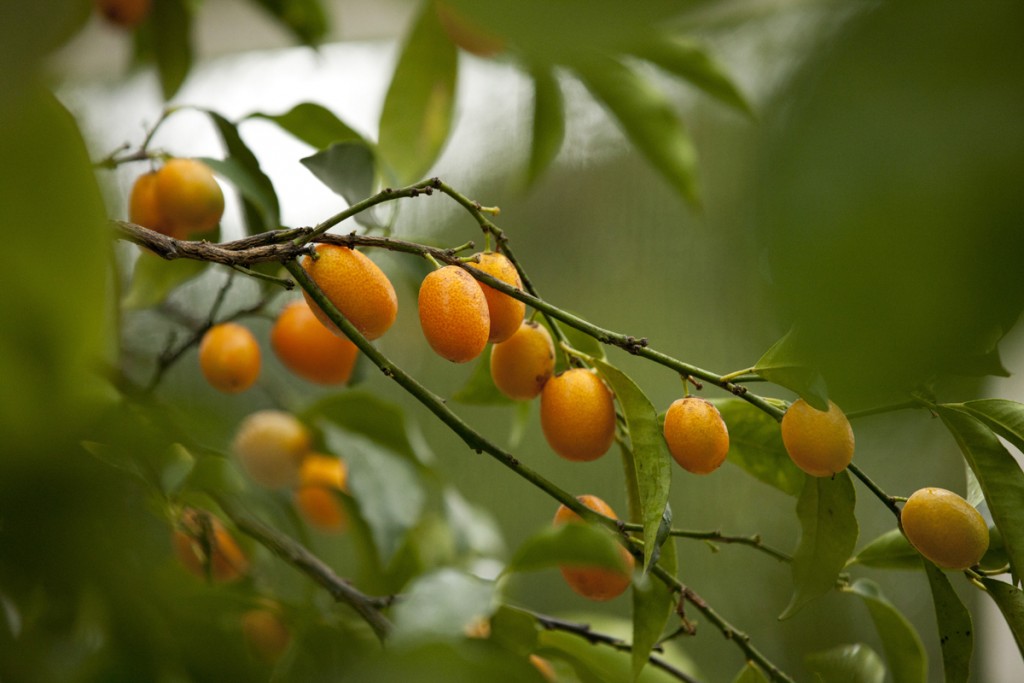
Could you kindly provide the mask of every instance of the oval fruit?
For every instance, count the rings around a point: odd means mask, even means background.
[[[558,455],[571,461],[592,461],[602,456],[610,447],[614,439],[616,420],[613,395],[600,378],[592,371],[581,368],[573,368],[549,380],[542,389],[540,413],[542,430],[549,444]]]
[[[271,346],[279,360],[292,372],[310,382],[327,385],[343,384],[350,379],[359,349],[346,337],[339,337],[322,324],[304,300],[298,300],[290,303],[281,310],[271,330],[270,337]]]
[[[312,452],[303,459],[299,475],[299,485],[294,494],[296,507],[301,515],[310,525],[329,532],[340,533],[347,529],[348,519],[346,511],[336,493],[346,490],[347,471],[343,462],[336,457]]]
[[[729,449],[729,437],[727,427],[718,410],[713,404],[701,398],[689,397],[675,400],[666,412],[663,433],[670,452],[675,461],[687,471],[698,474],[707,474],[717,469],[724,461]]]
[[[195,576],[215,582],[230,582],[241,578],[248,570],[248,561],[244,553],[219,519],[209,514],[191,508],[183,512],[179,521],[180,527],[173,532],[172,541],[175,554],[184,568]]]
[[[900,521],[904,534],[913,546],[925,557],[937,565],[946,569],[963,570],[978,564],[989,547],[989,531],[982,515],[962,497],[945,489],[929,487],[916,491],[907,501],[901,510]]]
[[[277,662],[287,649],[291,640],[291,633],[276,609],[262,608],[255,608],[247,611],[241,616],[241,626],[244,637],[251,651],[261,660],[271,665]]]
[[[554,346],[549,332],[545,327],[535,322],[523,321],[517,331],[506,341],[495,344],[492,348],[490,360],[490,372],[495,385],[503,394],[515,400],[529,400],[540,394],[544,386],[553,374],[555,363]]]
[[[457,363],[465,363],[479,356],[487,344],[490,327],[490,320],[485,296],[479,284],[468,272],[457,266],[449,265],[430,272],[423,280],[418,294],[418,309],[421,326],[426,339],[433,350],[447,360]]]
[[[612,599],[623,593],[630,585],[632,572],[635,565],[634,557],[621,545],[619,549],[622,559],[622,563],[626,570],[617,570],[600,567],[582,567],[567,565],[559,567],[563,577],[572,590],[583,597],[593,600],[604,601]],[[597,496],[587,494],[576,497],[584,506],[612,519],[619,519],[614,511],[607,503]],[[553,522],[556,526],[567,523],[584,523],[580,517],[565,505],[561,505],[556,512]]]
[[[795,464],[810,475],[820,477],[830,477],[846,468],[852,460],[854,449],[854,435],[848,420],[838,406],[829,401],[829,411],[819,411],[801,398],[793,402],[783,417],[781,424],[781,434],[785,448]]]
[[[289,413],[276,410],[261,410],[248,415],[238,427],[232,443],[232,451],[250,478],[259,485],[269,488],[281,488],[293,486],[297,481],[303,459],[310,450],[311,438],[307,429],[299,420]]]
[[[168,160],[156,173],[156,195],[159,209],[175,233],[180,237],[212,231],[219,223],[224,210],[224,198],[223,193],[212,172],[204,163],[193,159],[176,158]]]
[[[133,223],[172,237],[181,237],[175,231],[160,208],[157,196],[157,175],[156,170],[142,174],[138,177],[133,185],[129,200],[129,220]]]
[[[490,330],[488,340],[493,343],[500,343],[510,338],[520,328],[525,314],[526,304],[481,282],[479,284],[485,296],[490,317]],[[521,290],[522,282],[517,270],[510,260],[502,254],[493,252],[485,252],[477,255],[478,262],[469,264],[499,280]]]
[[[259,376],[261,364],[261,354],[259,344],[251,332],[244,326],[232,322],[215,325],[204,334],[199,347],[198,354],[201,371],[209,384],[219,391],[232,394],[244,391],[251,387]]]
[[[397,317],[397,298],[392,283],[380,268],[361,252],[337,245],[319,244],[315,247],[318,258],[302,257],[301,264],[334,306],[369,340],[377,339],[389,329]],[[345,336],[305,291],[304,293],[307,303],[321,323],[338,336]]]

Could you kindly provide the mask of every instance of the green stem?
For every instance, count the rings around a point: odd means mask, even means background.
[[[751,367],[726,374],[720,378],[724,381],[731,382],[736,381],[749,375],[756,377],[760,377],[755,372],[755,368]]]
[[[899,521],[900,515],[900,509],[895,498],[887,494],[869,477],[855,464],[851,463],[846,468],[864,483],[873,494],[886,505]]]

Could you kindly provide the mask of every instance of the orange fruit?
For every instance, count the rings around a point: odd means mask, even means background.
[[[547,381],[541,393],[540,413],[542,430],[549,444],[558,455],[571,461],[592,461],[602,456],[611,445],[614,439],[616,419],[613,395],[600,378],[592,371],[581,368],[573,368]]]
[[[490,317],[490,330],[488,340],[493,343],[499,343],[508,339],[519,329],[524,317],[526,308],[524,303],[481,282],[480,286],[484,293]],[[493,252],[485,252],[477,255],[479,262],[469,264],[518,289],[522,289],[522,282],[517,270],[510,260],[502,254]]]
[[[103,17],[111,23],[122,28],[128,29],[136,27],[149,15],[151,8],[151,0],[95,0],[94,4]]]
[[[687,471],[698,474],[707,474],[718,468],[725,460],[729,447],[729,437],[727,428],[717,408],[709,402],[701,398],[688,397],[674,401],[666,413],[663,428],[664,436],[670,452],[677,463]]]
[[[913,546],[925,557],[937,565],[946,569],[963,570],[979,563],[989,546],[989,532],[983,516],[962,497],[946,489],[927,487],[913,493],[901,509],[900,521],[904,534]]]
[[[322,324],[304,300],[298,300],[290,303],[281,310],[271,330],[270,337],[271,346],[277,356],[290,371],[311,382],[328,385],[345,383],[350,379],[359,349],[348,338],[337,336]]]
[[[299,485],[294,494],[296,506],[300,514],[310,525],[326,531],[339,533],[345,531],[348,521],[346,510],[335,492],[346,490],[347,470],[343,462],[336,457],[312,452],[306,456],[302,463],[299,474]]]
[[[852,459],[854,451],[854,435],[848,420],[838,406],[829,401],[829,411],[819,411],[802,399],[796,399],[786,412],[781,422],[781,434],[785,448],[795,464],[812,476],[829,477],[845,469]]]
[[[157,197],[157,174],[154,170],[143,174],[138,177],[133,185],[129,200],[129,220],[136,224],[172,237],[180,237],[175,231],[160,208]]]
[[[259,376],[261,363],[260,347],[252,333],[245,327],[236,323],[229,322],[215,325],[205,332],[200,344],[198,353],[200,368],[208,383],[216,389],[225,393],[239,393],[251,387]]]
[[[379,339],[390,327],[397,317],[397,297],[391,282],[379,267],[361,252],[340,246],[319,243],[315,248],[318,258],[302,257],[301,264],[331,302],[368,340]],[[345,336],[305,291],[306,302],[319,320],[336,335]]]
[[[432,349],[441,356],[455,363],[464,363],[476,358],[486,346],[490,328],[490,320],[485,296],[479,284],[468,272],[457,266],[449,265],[433,271],[424,278],[418,294],[418,311],[423,333]]]
[[[559,567],[563,577],[573,591],[586,598],[599,601],[611,600],[621,594],[629,587],[635,562],[634,557],[621,545],[619,549],[624,569],[617,570],[600,567],[583,567],[568,565]],[[597,496],[587,494],[576,497],[584,506],[612,519],[619,519],[614,511],[607,503]],[[556,526],[568,523],[584,523],[581,517],[562,504],[555,513],[554,522]]]
[[[438,0],[434,3],[437,15],[443,30],[453,43],[466,51],[481,57],[491,57],[503,51],[505,46],[504,39],[467,18],[447,3]]]
[[[159,209],[177,235],[184,236],[212,231],[219,223],[224,210],[224,195],[210,168],[198,160],[177,158],[168,160],[157,172],[155,192]]]
[[[302,461],[310,451],[311,439],[308,429],[295,417],[287,412],[267,409],[252,413],[241,422],[232,441],[232,451],[250,478],[259,485],[269,488],[280,488],[289,487],[297,483]]]
[[[243,613],[241,619],[241,626],[244,637],[251,651],[260,659],[266,663],[271,665],[277,662],[287,649],[291,640],[291,633],[277,610],[266,608],[254,608]]]
[[[183,512],[179,521],[179,527],[173,532],[172,541],[175,554],[184,568],[193,575],[216,582],[230,582],[241,578],[248,570],[248,560],[235,540],[219,520],[210,514],[193,509],[188,509]]]
[[[539,395],[546,383],[553,375],[555,361],[554,346],[549,332],[545,327],[534,322],[523,321],[516,332],[508,340],[493,345],[490,360],[490,372],[495,385],[504,395],[516,400],[529,400]]]

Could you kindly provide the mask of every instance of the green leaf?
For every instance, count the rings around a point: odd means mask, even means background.
[[[528,657],[536,648],[539,628],[534,616],[520,609],[506,605],[500,605],[490,619],[491,630],[491,640],[508,650],[524,658]]]
[[[298,40],[307,45],[316,46],[323,40],[328,28],[328,20],[320,0],[253,0],[287,27]]]
[[[200,276],[209,265],[205,262],[186,259],[166,260],[147,250],[141,250],[134,268],[131,283],[121,302],[123,307],[128,310],[138,310],[151,307],[163,302],[171,291],[188,281]]]
[[[648,574],[637,582],[632,593],[633,612],[632,657],[632,681],[637,680],[648,661],[653,648],[657,644],[676,605],[673,592],[661,581]],[[673,577],[677,571],[677,559],[675,543],[670,539],[663,545],[659,565]]]
[[[563,96],[555,72],[548,66],[538,65],[529,70],[534,82],[534,107],[531,150],[527,173],[527,184],[534,183],[555,158],[563,143],[565,129]]]
[[[695,206],[701,204],[697,178],[697,155],[692,140],[664,94],[648,80],[638,75],[620,62],[610,58],[600,58],[577,65],[577,71],[589,90],[603,103],[619,122],[625,134],[682,197]]]
[[[877,584],[868,579],[860,579],[850,586],[848,590],[863,599],[882,642],[889,668],[892,673],[894,683],[927,683],[927,657],[922,643],[915,629],[903,615],[881,592]]]
[[[193,53],[191,37],[192,20],[190,4],[184,0],[155,0],[152,18],[140,27],[140,32],[151,32],[149,40],[152,47],[164,99],[169,100],[177,93],[192,67]]]
[[[996,430],[1019,448],[1024,444],[1024,420],[1021,415],[1022,405],[1006,401],[976,401],[960,406],[938,406],[936,410],[956,441],[981,486],[995,525],[1001,532],[1004,547],[1016,576],[1024,569],[1024,473],[1015,459],[1006,449],[992,430]]]
[[[729,444],[728,461],[738,466],[757,479],[789,495],[797,496],[801,492],[806,475],[793,462],[784,448],[778,422],[769,415],[742,399],[731,398],[712,400],[726,422],[729,433]]]
[[[938,628],[939,642],[941,646],[945,676],[945,683],[967,683],[970,678],[970,666],[973,650],[973,626],[970,614],[951,585],[944,572],[929,561],[922,560],[930,585]]]
[[[805,659],[805,664],[814,676],[815,683],[884,683],[886,674],[885,666],[878,654],[868,646],[861,644],[840,646],[826,651],[808,655]]]
[[[797,393],[818,410],[829,410],[829,402],[825,380],[816,369],[807,366],[803,360],[804,354],[801,348],[802,341],[798,330],[795,327],[769,348],[754,366],[754,372],[767,381],[789,389]]]
[[[315,103],[305,102],[296,105],[286,113],[275,115],[257,112],[250,114],[248,118],[260,118],[271,121],[295,137],[316,149],[325,149],[335,142],[365,141],[361,135],[338,118],[335,114],[325,107]]]
[[[173,496],[182,488],[194,468],[196,461],[195,457],[181,444],[176,443],[158,454],[154,467],[157,473],[162,491],[168,496]]]
[[[721,102],[753,117],[753,111],[746,99],[723,68],[702,46],[691,40],[666,36],[657,36],[638,43],[630,52],[685,80]]]
[[[372,192],[375,173],[375,163],[373,152],[363,142],[348,141],[333,144],[321,152],[300,160],[301,163],[332,191],[341,196],[351,205],[369,196]]]
[[[608,530],[590,524],[568,523],[562,525],[546,527],[528,538],[520,545],[506,567],[505,572],[529,572],[547,569],[564,564],[605,568],[617,570],[626,570],[619,544]]]
[[[779,618],[784,619],[791,617],[810,601],[832,590],[855,545],[858,533],[858,524],[854,514],[855,492],[849,474],[844,471],[831,478],[808,477],[797,503],[797,511],[802,530],[800,542],[793,559],[792,567],[795,589],[789,604]]]
[[[989,595],[997,605],[1012,633],[1022,657],[1024,657],[1024,593],[1018,588],[1004,582],[989,578],[983,578],[982,582]]]
[[[629,680],[632,667],[631,654],[607,647],[596,647],[583,637],[568,632],[553,630],[544,630],[538,634],[539,654],[563,660],[570,663],[581,681],[603,683],[620,683]],[[641,683],[678,683],[679,678],[653,666],[644,667],[637,680]],[[595,616],[587,615],[586,622],[597,632],[621,637],[615,621],[599,619]],[[673,666],[688,673],[693,671],[694,665],[668,646],[664,654],[658,654]]]
[[[733,681],[733,683],[769,683],[763,672],[753,663],[748,661]]]
[[[896,528],[882,534],[864,546],[856,556],[850,559],[848,565],[859,564],[866,567],[890,569],[917,570],[921,568],[921,555],[907,540],[900,530]]]
[[[505,554],[505,545],[500,528],[489,510],[481,506],[470,503],[453,487],[445,488],[443,502],[445,516],[452,535],[456,554],[465,557],[499,557]]]
[[[611,388],[625,418],[631,447],[645,539],[643,572],[647,571],[654,558],[657,537],[668,502],[671,477],[671,460],[656,410],[648,398],[632,380],[618,369],[602,360],[593,358],[590,362]]]
[[[516,402],[503,394],[494,384],[490,370],[490,357],[493,345],[487,345],[476,364],[470,377],[464,385],[452,395],[451,400],[468,405],[510,405]]]
[[[454,569],[446,568],[417,578],[403,593],[403,597],[394,608],[394,629],[390,642],[397,646],[405,646],[413,642],[461,639],[465,637],[466,629],[479,619],[487,618],[494,609],[495,593],[495,584]]]
[[[250,169],[242,164],[238,158],[232,157],[223,160],[205,157],[200,159],[209,166],[214,172],[230,181],[237,189],[246,203],[255,209],[264,225],[269,225],[268,221],[273,222],[278,210],[277,200],[272,187],[268,190],[267,185],[258,177],[253,175]]]
[[[379,128],[379,151],[400,184],[408,184],[420,179],[433,165],[448,136],[452,119],[457,71],[457,50],[442,30],[432,3],[423,3],[423,8],[404,45],[383,105]]]
[[[258,160],[240,136],[236,125],[221,115],[211,110],[204,110],[213,122],[221,137],[229,158],[246,171],[250,178],[246,185],[252,184],[259,189],[259,196],[263,199],[258,206],[243,193],[243,213],[247,231],[249,235],[280,228],[280,210],[278,197],[271,181],[262,170]]]
[[[238,494],[246,490],[249,486],[244,476],[232,459],[225,457],[213,455],[207,455],[197,460],[188,475],[186,483],[187,488],[203,491],[207,491],[212,494],[230,496]]]

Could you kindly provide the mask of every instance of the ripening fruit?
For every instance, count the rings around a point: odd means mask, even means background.
[[[560,570],[565,580],[573,591],[586,598],[599,601],[604,601],[612,599],[623,593],[630,585],[632,572],[635,564],[634,557],[621,545],[619,548],[625,570],[616,570],[600,567],[561,566]],[[612,519],[618,519],[613,509],[599,497],[587,494],[576,497],[584,506]],[[584,523],[580,517],[565,505],[561,505],[556,512],[553,522],[556,526],[567,523]]]
[[[955,570],[963,570],[978,564],[989,547],[989,531],[981,514],[962,497],[945,489],[929,487],[916,491],[903,506],[900,517],[903,532],[912,545],[925,557],[940,567]]]
[[[321,323],[305,301],[298,300],[290,303],[282,309],[271,330],[270,343],[276,355],[289,370],[308,381],[326,385],[342,384],[349,381],[359,349],[348,338],[335,335]]]
[[[555,361],[554,348],[550,334],[545,327],[535,322],[523,321],[517,331],[506,341],[496,344],[492,348],[490,360],[490,372],[495,385],[503,394],[515,400],[529,400],[540,394],[544,386],[553,374]]]
[[[102,16],[111,23],[122,28],[129,29],[136,27],[147,17],[151,9],[151,0],[95,0],[95,5]]]
[[[418,311],[423,333],[432,349],[441,356],[454,363],[465,363],[477,357],[487,345],[490,327],[490,320],[485,296],[479,284],[468,272],[457,266],[449,265],[430,272],[423,280],[418,294]]]
[[[150,171],[139,176],[133,185],[129,200],[129,220],[133,223],[172,237],[181,238],[185,236],[177,234],[170,223],[160,209],[157,198],[157,171]]]
[[[328,532],[340,533],[346,530],[348,523],[347,513],[335,492],[346,490],[347,468],[337,457],[316,453],[310,453],[303,460],[299,475],[299,484],[294,494],[296,507],[303,518],[312,526]]]
[[[548,380],[541,393],[540,413],[542,430],[549,444],[558,455],[571,461],[592,461],[602,456],[610,447],[614,439],[616,420],[613,396],[602,380],[592,371],[581,368],[573,368]]]
[[[718,410],[712,403],[694,396],[675,400],[666,412],[663,431],[670,453],[678,464],[688,471],[697,474],[707,474],[717,469],[724,461],[729,449],[729,437],[727,427]]]
[[[281,488],[293,486],[297,481],[303,459],[310,450],[311,438],[307,429],[299,420],[289,413],[276,410],[261,410],[248,415],[239,426],[232,443],[232,451],[250,478],[259,485],[269,488]]]
[[[318,258],[302,257],[301,264],[331,302],[368,340],[374,340],[383,335],[395,321],[397,314],[397,297],[391,282],[379,267],[361,252],[337,245],[317,244],[315,248]],[[305,291],[305,299],[316,316],[326,327],[339,336],[345,336]]]
[[[829,401],[829,411],[819,411],[802,399],[796,399],[783,416],[781,424],[781,434],[786,450],[795,464],[810,475],[820,477],[830,477],[846,468],[851,461],[854,453],[854,435],[848,420],[838,406]]]
[[[241,616],[241,627],[246,643],[255,656],[266,663],[271,665],[277,662],[287,649],[291,640],[290,632],[277,610],[266,608],[255,608],[247,611]]]
[[[491,57],[503,51],[505,46],[505,40],[465,17],[447,3],[439,0],[435,4],[437,15],[443,30],[453,43],[466,51],[481,57]]]
[[[259,376],[261,364],[261,356],[259,344],[252,333],[245,327],[236,323],[229,322],[215,325],[205,333],[200,343],[198,353],[200,367],[204,376],[211,386],[224,393],[239,393],[251,387]]]
[[[248,571],[248,560],[236,541],[216,517],[193,509],[189,509],[184,511],[179,521],[180,527],[173,532],[172,541],[175,554],[184,568],[195,576],[215,582],[230,582],[240,578]]]
[[[481,282],[480,286],[484,293],[490,317],[490,330],[488,340],[493,343],[500,343],[510,338],[519,328],[523,320],[526,308],[524,303]],[[477,255],[479,262],[470,264],[501,281],[522,290],[522,282],[517,270],[508,258],[502,254],[494,252],[486,252]]]
[[[176,235],[184,236],[212,231],[219,223],[224,210],[224,195],[209,167],[200,161],[192,159],[176,158],[167,161],[156,173],[156,196],[159,209]]]

